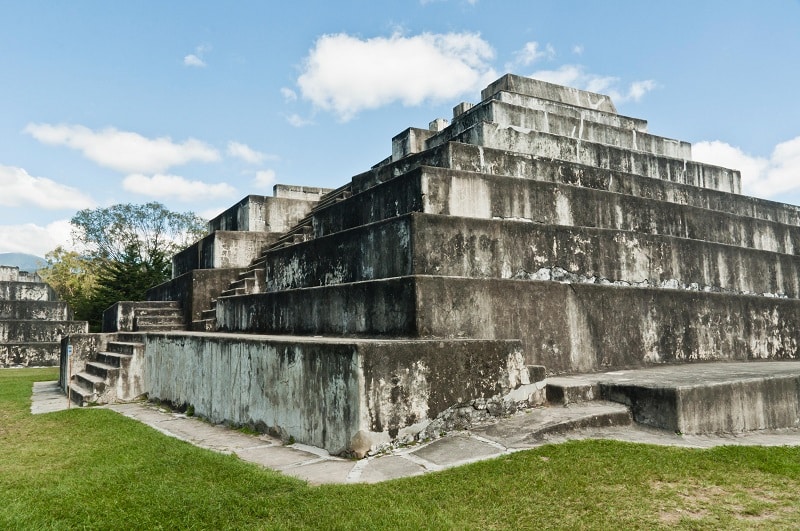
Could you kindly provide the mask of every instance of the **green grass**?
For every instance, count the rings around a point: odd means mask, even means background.
[[[309,487],[304,483],[224,455],[215,454],[165,436],[144,425],[104,409],[78,409],[36,416],[29,415],[32,381],[57,379],[54,369],[0,370],[0,529],[98,529],[399,528],[403,529],[614,528],[797,528],[800,524],[800,448],[723,447],[711,450],[676,449],[608,441],[583,441],[545,447],[434,474],[373,485]]]

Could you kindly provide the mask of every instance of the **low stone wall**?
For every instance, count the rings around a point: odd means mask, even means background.
[[[523,404],[543,401],[542,386],[533,384],[516,341],[387,341],[286,338],[199,333],[165,334],[148,333],[145,338],[146,348],[145,384],[150,397],[193,407],[196,414],[212,421],[251,426],[283,437],[324,448],[334,454],[351,453],[362,456],[368,452],[403,437],[413,437],[440,413],[455,405],[471,403],[475,399],[507,401]]]

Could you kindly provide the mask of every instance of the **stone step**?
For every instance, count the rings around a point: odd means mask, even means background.
[[[192,322],[192,331],[196,331],[211,332],[216,331],[216,318],[210,318],[206,319],[197,320]]]
[[[498,423],[472,428],[472,433],[509,447],[517,447],[524,443],[532,444],[544,440],[547,436],[559,434],[580,429],[631,425],[632,418],[629,408],[621,404],[605,401],[593,401],[578,404],[574,403],[564,406],[551,406],[524,410]]]
[[[146,324],[137,326],[137,331],[148,332],[178,331],[185,330],[185,324],[182,320],[180,323],[173,323],[165,322]]]
[[[617,371],[590,376],[598,384],[602,398],[630,405],[635,422],[662,429],[687,434],[716,433],[732,433],[800,427],[800,361],[748,361],[724,363],[699,363]]]
[[[152,326],[182,326],[184,321],[182,312],[177,314],[165,315],[151,315],[136,317],[135,322],[135,329],[138,330],[146,329]]]
[[[73,380],[82,388],[90,390],[95,394],[103,391],[105,387],[105,378],[86,372],[80,372],[73,375]]]
[[[800,207],[777,202],[653,178],[566,161],[453,142],[397,162],[368,171],[353,178],[353,188],[359,192],[346,204],[333,206],[325,212],[326,216],[315,215],[316,235],[324,234],[412,211],[421,211],[419,173],[425,166],[458,172],[454,174],[459,181],[464,176],[459,172],[488,174],[492,179],[506,177],[563,184],[685,205],[791,225],[800,225]],[[498,196],[488,203],[492,216],[506,217],[525,216],[513,213],[518,203],[508,199],[515,196]],[[343,226],[324,227],[328,218],[350,220]],[[381,183],[387,190],[380,192],[364,193]],[[442,193],[429,188],[427,192],[443,197]],[[480,189],[491,192],[492,188],[481,184]],[[479,210],[485,211],[488,206],[482,205]],[[524,188],[513,191],[525,193]]]
[[[131,356],[135,354],[143,352],[144,345],[141,342],[117,340],[119,341],[109,341],[107,344],[107,349],[109,352]]]
[[[95,403],[98,395],[92,391],[75,382],[71,382],[69,385],[69,390],[70,400],[81,407]]]
[[[135,318],[149,318],[168,317],[183,316],[183,311],[179,308],[171,308],[141,309],[141,310],[137,308],[135,312]]]
[[[691,160],[691,147],[689,143],[662,137],[606,123],[598,123],[584,117],[576,117],[530,108],[499,100],[492,100],[474,107],[454,120],[448,128],[427,140],[425,144],[427,148],[435,147],[453,139],[471,127],[483,122],[494,123],[504,127],[512,127],[521,132],[540,132],[646,154],[687,160]]]
[[[246,294],[246,292],[244,288],[229,288],[220,293],[219,297],[228,297]]]
[[[120,368],[124,368],[128,366],[132,358],[132,355],[105,351],[103,352],[98,352],[97,355],[96,361],[109,366]]]
[[[482,122],[471,127],[452,139],[455,141],[524,154],[534,154],[539,157],[593,165],[597,168],[614,171],[618,171],[732,193],[741,193],[740,173],[738,171],[682,159],[629,150],[613,146],[534,131],[520,130],[492,123]]]
[[[552,404],[567,405],[594,401],[600,399],[600,393],[597,381],[576,376],[574,377],[551,377],[546,379],[546,396],[548,403]]]
[[[219,299],[217,309],[219,331],[250,333],[378,337],[448,337],[456,332],[465,337],[521,339],[529,362],[547,366],[553,374],[637,366],[652,363],[795,357],[800,331],[793,323],[800,322],[800,300],[614,285],[526,280],[486,279],[417,275],[406,277],[270,292]]]
[[[266,260],[267,281],[263,291],[273,291],[405,276],[416,273],[453,277],[506,278],[628,285],[799,298],[800,294],[800,256],[721,244],[694,239],[597,228],[573,227],[508,220],[494,220],[414,213],[317,238],[294,246],[273,250]]]
[[[208,319],[214,319],[216,316],[216,309],[214,308],[212,309],[204,310],[201,312],[201,316],[203,320]]]
[[[112,365],[98,361],[94,361],[86,363],[86,372],[92,375],[105,379],[116,378],[120,372],[120,367],[118,366]]]

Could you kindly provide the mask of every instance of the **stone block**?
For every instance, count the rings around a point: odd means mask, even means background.
[[[53,289],[48,285],[43,283],[12,281],[0,281],[0,300],[11,301],[17,300],[44,301],[54,301],[58,299]]]
[[[314,200],[249,195],[213,219],[209,221],[209,233],[220,230],[231,231],[286,232],[303,217],[307,215],[317,201]]]
[[[197,333],[180,335],[146,334],[146,372],[150,375],[148,391],[150,397],[194,406],[195,414],[213,421],[260,427],[276,435],[321,447],[335,454],[347,452],[355,440],[362,448],[376,447],[397,438],[411,436],[452,404],[469,399],[501,395],[508,390],[509,373],[516,378],[520,365],[519,343],[514,341],[401,341],[316,339],[295,337],[285,338]]]
[[[554,84],[531,78],[507,74],[481,90],[481,100],[487,100],[500,91],[514,92],[538,98],[550,100],[571,105],[613,113],[617,112],[612,100],[608,96]]]

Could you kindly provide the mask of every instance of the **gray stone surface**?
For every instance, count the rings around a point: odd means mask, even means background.
[[[554,418],[572,415],[577,408],[554,407],[521,412],[470,432],[453,432],[427,444],[396,449],[385,454],[357,461],[331,457],[323,450],[298,445],[284,446],[277,439],[267,436],[248,435],[222,426],[211,425],[199,419],[173,413],[143,401],[105,407],[150,426],[167,435],[213,451],[235,454],[244,460],[306,480],[313,484],[334,483],[371,483],[434,472],[450,467],[494,457],[523,449],[581,439],[609,439],[640,443],[701,448],[727,445],[800,446],[800,429],[767,430],[742,434],[704,435],[684,435],[639,425],[586,427],[542,433],[544,411],[548,411],[546,423],[551,426]],[[65,397],[56,393],[58,382],[36,382],[33,387],[31,412],[47,413],[68,408]]]
[[[503,449],[479,440],[470,437],[466,434],[456,434],[449,437],[437,440],[411,453],[412,455],[441,467],[447,467],[479,460],[503,454]]]

